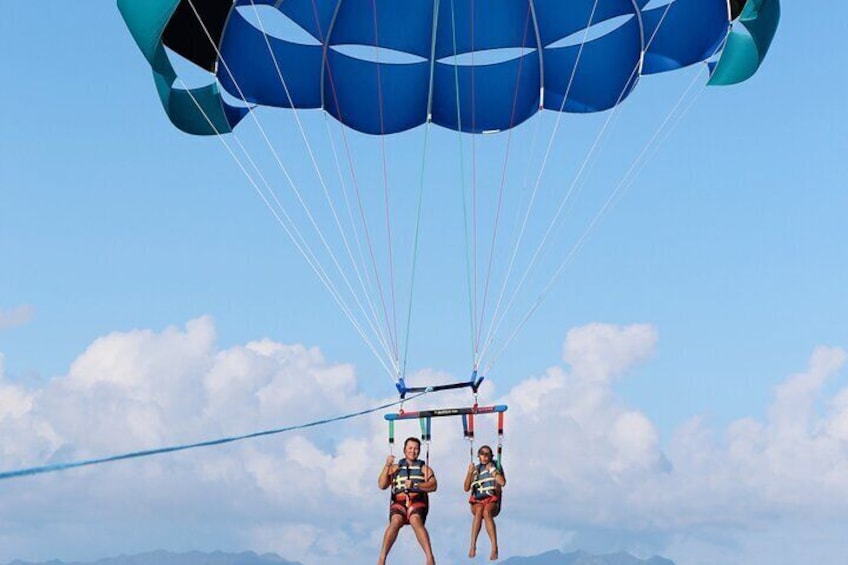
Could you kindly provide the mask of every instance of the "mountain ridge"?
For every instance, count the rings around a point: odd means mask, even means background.
[[[221,551],[207,552],[194,551],[178,553],[160,550],[130,555],[122,555],[104,558],[92,561],[73,561],[67,562],[55,559],[41,562],[35,562],[20,560],[11,561],[6,565],[304,565],[299,562],[287,560],[274,553],[258,554],[252,551],[248,551],[237,553],[226,553]]]
[[[103,558],[92,561],[69,561],[53,560],[36,562],[21,560],[14,560],[4,565],[305,565],[299,562],[287,560],[274,553],[259,554],[252,551],[236,553],[226,553],[221,551],[207,552],[193,551],[180,553],[163,550],[157,550],[144,553]],[[626,552],[619,552],[597,555],[580,550],[568,553],[564,553],[558,550],[553,550],[532,556],[513,556],[501,561],[502,565],[675,565],[673,561],[659,556],[643,559],[638,558]]]
[[[596,555],[580,550],[568,553],[564,553],[558,550],[552,550],[547,552],[533,556],[514,556],[502,561],[503,565],[675,565],[673,561],[660,556],[654,556],[647,559],[640,559],[626,552],[618,552],[607,554]]]

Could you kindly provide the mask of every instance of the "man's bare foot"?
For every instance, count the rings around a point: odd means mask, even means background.
[[[490,554],[489,561],[494,561],[498,560],[498,550],[497,548],[493,548]]]
[[[470,558],[475,558],[476,556],[476,547],[471,547],[469,551],[468,556]]]

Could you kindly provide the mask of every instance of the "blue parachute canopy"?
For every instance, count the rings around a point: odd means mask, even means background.
[[[751,3],[777,5],[777,0],[686,0],[663,2],[641,0],[310,0],[118,0],[118,6],[131,32],[153,68],[160,96],[171,120],[183,130],[200,134],[228,132],[253,104],[289,108],[321,108],[352,129],[372,134],[387,134],[411,129],[428,121],[450,129],[474,133],[502,130],[518,125],[543,108],[567,112],[599,112],[616,106],[630,94],[641,75],[669,71],[715,58],[727,42],[731,19],[741,12],[745,18]],[[164,46],[216,75],[216,83],[204,89],[180,89],[174,85],[175,75],[164,54]],[[217,87],[243,102],[243,107],[226,104]],[[765,54],[769,41],[758,41],[757,67]],[[757,38],[756,24],[745,24]]]

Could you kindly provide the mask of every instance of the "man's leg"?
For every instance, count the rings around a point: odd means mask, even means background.
[[[421,516],[413,513],[408,520],[425,555],[425,561],[426,565],[435,565],[430,539],[423,520]]]
[[[404,523],[404,518],[401,516],[396,514],[392,514],[384,535],[381,551],[378,560],[378,565],[385,565],[388,554],[397,538],[398,534]]]

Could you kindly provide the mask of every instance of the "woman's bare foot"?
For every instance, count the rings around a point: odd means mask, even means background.
[[[497,548],[493,548],[490,554],[490,561],[494,561],[498,560],[498,550]]]
[[[475,558],[476,556],[476,547],[472,546],[469,551],[468,556],[470,558]]]

